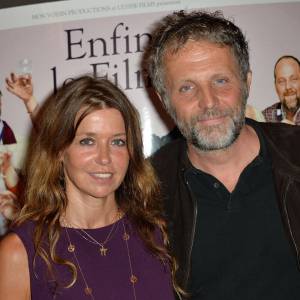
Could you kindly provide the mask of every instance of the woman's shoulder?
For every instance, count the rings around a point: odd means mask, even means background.
[[[23,243],[17,234],[13,233],[8,233],[0,242],[0,299],[5,299],[1,297],[9,294],[11,295],[10,299],[27,299],[27,297],[23,295],[28,295],[29,287],[28,259],[27,253]]]
[[[12,225],[7,236],[7,237],[12,236],[18,237],[19,240],[23,245],[27,252],[27,253],[31,261],[31,258],[34,254],[34,244],[33,239],[34,235],[35,223],[32,221],[25,221],[24,223]]]
[[[23,243],[17,234],[13,233],[9,233],[1,240],[0,245],[0,273],[5,274],[10,274],[12,269],[15,274],[19,274],[19,272],[24,273],[24,269],[26,271],[28,262],[27,253]]]
[[[19,236],[15,233],[11,232],[6,235],[0,242],[0,264],[1,266],[3,262],[2,260],[3,258],[6,262],[10,261],[8,262],[15,264],[19,264],[25,257],[27,260],[27,255],[26,250],[22,241]]]
[[[27,262],[27,258],[28,246],[31,244],[33,228],[33,223],[28,221],[23,223],[19,225],[13,225],[10,229],[8,233],[1,239],[0,246],[0,261],[2,258],[6,262],[12,263],[13,265],[17,265],[24,260]]]

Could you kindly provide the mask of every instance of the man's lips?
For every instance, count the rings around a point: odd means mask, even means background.
[[[284,97],[296,96],[296,94],[297,94],[295,90],[290,90],[286,91],[284,94],[283,93]]]
[[[210,117],[204,118],[206,117],[202,118],[198,118],[198,120],[197,120],[199,123],[213,125],[213,124],[217,124],[223,121],[226,116],[227,115],[221,115],[219,116]]]

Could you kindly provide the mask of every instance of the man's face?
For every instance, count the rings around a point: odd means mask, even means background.
[[[275,85],[278,96],[285,110],[289,112],[294,113],[299,109],[300,105],[300,68],[298,64],[294,59],[290,58],[285,58],[279,61],[275,69]]]
[[[245,116],[246,92],[250,84],[250,73],[247,84],[241,82],[240,75],[237,63],[231,51],[228,47],[221,47],[216,44],[204,41],[198,42],[192,41],[188,41],[183,48],[174,54],[167,52],[164,58],[164,65],[166,88],[170,101],[169,106],[169,111],[177,125],[189,143],[195,146],[197,150],[204,151],[217,150],[226,148],[232,144],[238,136],[244,124]]]

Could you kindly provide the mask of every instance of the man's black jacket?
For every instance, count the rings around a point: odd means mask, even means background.
[[[186,142],[182,137],[166,145],[156,152],[151,159],[162,186],[163,196],[166,214],[168,219],[171,249],[177,260],[179,267],[177,274],[178,281],[183,287],[187,286],[190,270],[190,264],[193,241],[195,229],[196,208],[196,201],[191,196],[186,182],[184,178],[184,166],[183,159],[186,148]],[[278,123],[259,123],[248,119],[247,122],[250,126],[257,127],[263,133],[267,147],[272,159],[272,167],[279,208],[281,213],[283,225],[290,242],[295,252],[295,263],[298,263],[300,247],[300,126],[295,126]]]

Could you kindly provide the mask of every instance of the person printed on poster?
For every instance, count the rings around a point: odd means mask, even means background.
[[[19,196],[22,184],[19,175],[12,162],[13,154],[5,145],[17,144],[17,140],[13,131],[7,123],[1,117],[0,124],[1,129],[0,152],[0,237],[5,234],[9,222],[13,220],[19,208],[20,197]],[[22,100],[33,124],[38,111],[38,104],[33,94],[33,86],[31,74],[16,75],[15,73],[12,73],[5,79],[6,83],[6,89],[12,94]],[[0,90],[0,117],[2,110],[2,94]]]
[[[279,58],[275,64],[274,71],[274,77],[275,87],[279,100],[279,101],[263,110],[263,114],[267,122],[282,122],[294,125],[300,125],[300,61],[296,57],[289,55],[284,55]]]
[[[34,118],[36,117],[38,110],[38,104],[35,97],[34,98],[33,89],[33,83],[31,74],[19,75],[14,74],[16,73],[11,73],[6,79],[6,87],[8,91],[22,100],[29,115],[34,125]]]
[[[5,147],[8,145],[16,144],[17,142],[15,135],[13,131],[6,121],[2,120],[2,93],[0,90],[0,236],[4,234],[6,229],[7,222],[12,219],[16,210],[16,205],[14,202],[17,198],[16,194],[19,178],[17,173],[12,164],[12,153]]]

